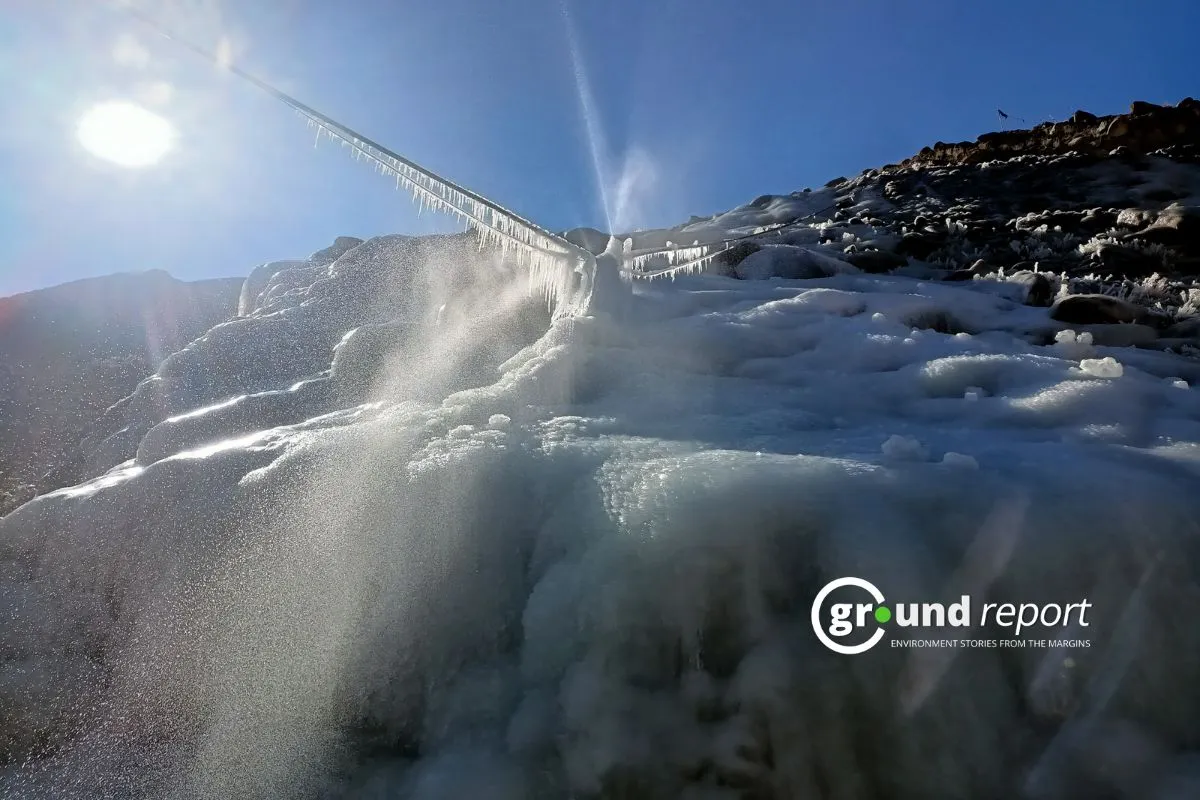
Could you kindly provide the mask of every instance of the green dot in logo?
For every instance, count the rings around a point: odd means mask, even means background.
[[[891,611],[885,606],[879,606],[874,613],[876,621],[880,623],[886,623],[891,620],[892,615]]]

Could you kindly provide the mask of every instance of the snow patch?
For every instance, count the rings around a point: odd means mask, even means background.
[[[946,452],[943,456],[941,463],[947,466],[963,469],[972,470],[977,470],[979,467],[978,461],[972,456],[954,452]]]
[[[1098,359],[1085,359],[1081,361],[1080,368],[1084,373],[1095,377],[1106,378],[1120,378],[1123,374],[1123,366],[1112,357],[1110,356]]]
[[[928,449],[914,437],[901,435],[892,435],[881,446],[882,453],[889,459],[900,461],[924,461],[928,459],[929,455]]]

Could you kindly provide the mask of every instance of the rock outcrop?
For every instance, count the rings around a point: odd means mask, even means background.
[[[714,260],[710,272],[741,278],[795,277],[794,259],[772,271],[761,256],[746,270],[739,265],[766,246],[800,246],[814,257],[840,260],[852,269],[945,281],[981,281],[1027,305],[1049,308],[1058,299],[1081,295],[1089,297],[1056,306],[1047,316],[1048,324],[1132,324],[1132,319],[1104,319],[1096,294],[1138,309],[1141,330],[1097,333],[1096,340],[1185,353],[1197,353],[1200,343],[1187,321],[1200,311],[1200,103],[1189,98],[1172,107],[1135,102],[1129,114],[1100,117],[1079,111],[1068,121],[985,135],[975,142],[938,144],[901,163],[828,182],[821,190],[762,197],[730,212],[685,224],[657,238],[718,243],[721,231],[732,228],[751,237]],[[1086,321],[1058,316],[1087,308]]]
[[[976,164],[1033,154],[1045,156],[1072,153],[1096,157],[1148,155],[1164,148],[1172,148],[1172,155],[1195,162],[1200,158],[1200,101],[1188,97],[1173,106],[1161,106],[1141,101],[1132,102],[1129,114],[1098,116],[1081,110],[1065,121],[1041,123],[1031,129],[994,132],[982,135],[973,142],[946,143],[938,142],[902,162],[900,166],[922,168]]]

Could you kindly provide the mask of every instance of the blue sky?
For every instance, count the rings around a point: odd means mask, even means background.
[[[734,207],[764,193],[784,193],[897,160],[935,141],[967,140],[998,126],[996,107],[1031,124],[1083,108],[1099,114],[1123,111],[1133,99],[1172,103],[1200,92],[1194,33],[1200,26],[1200,4],[1196,0],[972,3],[959,0],[846,0],[841,2],[701,0],[507,0],[280,0],[258,3],[209,0],[138,0],[146,8],[208,46],[228,36],[238,64],[391,148],[556,230],[579,226],[655,227]],[[327,141],[314,149],[314,132],[284,106],[154,35],[101,0],[6,0],[0,29],[0,295],[116,271],[162,268],[183,279],[244,274],[262,261],[305,256],[343,235],[449,230],[445,221],[422,216],[393,184]],[[76,143],[75,124],[89,105],[109,99],[135,99],[172,121],[179,131],[178,147],[158,166],[134,171],[101,162]],[[585,80],[576,75],[571,39]]]

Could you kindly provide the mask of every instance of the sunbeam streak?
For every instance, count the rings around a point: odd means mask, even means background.
[[[614,230],[614,213],[608,197],[608,177],[610,173],[606,146],[600,117],[586,72],[575,28],[566,0],[562,0],[561,7],[580,106],[587,132],[588,142],[596,183],[609,232]]]

